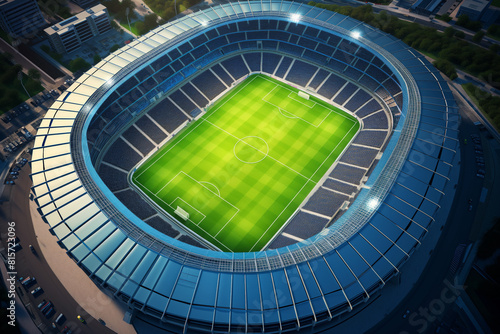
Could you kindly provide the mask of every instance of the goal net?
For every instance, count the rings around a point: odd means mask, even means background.
[[[301,91],[299,91],[298,93],[298,97],[299,96],[307,100],[309,100],[309,97],[311,97],[307,94]]]
[[[175,209],[175,214],[184,220],[188,220],[189,218],[189,213],[183,209],[179,206],[178,205],[176,211]]]

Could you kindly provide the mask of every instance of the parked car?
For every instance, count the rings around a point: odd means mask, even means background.
[[[37,296],[42,293],[43,293],[43,291],[41,287],[36,287],[38,288],[33,289],[31,292],[32,295],[36,297]]]
[[[45,301],[45,298],[43,301],[38,304],[37,308],[40,310],[44,307],[50,303],[50,302]]]
[[[27,288],[28,288],[36,283],[36,281],[35,277],[27,276],[29,277],[27,277],[21,281],[21,284]]]
[[[46,303],[45,303],[41,309],[40,309],[42,313],[42,314],[46,314],[47,311],[52,307],[52,303],[50,301]]]

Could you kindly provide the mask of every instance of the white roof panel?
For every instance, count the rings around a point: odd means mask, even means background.
[[[135,49],[135,47],[132,47],[127,50],[128,55],[129,54],[131,54],[131,55],[136,57],[137,58],[142,56],[143,54],[144,53],[139,50],[140,49]],[[133,44],[135,45],[138,43]]]
[[[58,206],[60,206],[63,204],[68,203],[69,198],[73,198],[74,200],[69,203],[69,204],[59,208],[59,212],[62,218],[65,219],[72,215],[76,210],[85,206],[92,201],[92,200],[88,194],[86,194],[78,198],[76,198],[76,193],[81,191],[81,189],[80,189],[76,191],[75,190],[75,194],[72,193],[71,195],[64,198],[59,201],[56,201]]]
[[[64,145],[60,145],[48,147],[47,146],[44,150],[44,158],[58,156],[64,154],[69,154],[71,153],[71,149],[70,144],[62,144]]]
[[[46,136],[45,145],[46,146],[56,145],[64,143],[69,143],[70,141],[70,135],[68,132],[68,134],[48,135]]]
[[[166,28],[165,28],[158,31],[158,35],[160,35],[166,39],[167,40],[169,40],[175,37],[176,35],[168,29]]]
[[[107,72],[103,70],[98,70],[100,71],[96,71],[93,75],[93,77],[98,78],[104,81],[106,81],[113,77],[113,73]]]
[[[122,67],[116,65],[110,62],[106,62],[101,68],[101,70],[114,74],[118,73],[122,68]]]
[[[85,81],[85,85],[86,84],[97,89],[98,88],[104,84],[105,80],[95,77],[90,77]]]
[[[151,46],[143,42],[139,42],[141,43],[137,43],[134,47],[135,50],[138,50],[144,53],[147,53],[153,49]]]
[[[58,167],[64,164],[67,164],[72,162],[71,155],[64,155],[60,157],[44,159],[44,165],[45,169],[50,169]]]

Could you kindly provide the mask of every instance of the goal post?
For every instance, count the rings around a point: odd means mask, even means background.
[[[298,91],[298,96],[299,96],[307,100],[309,100],[310,95],[307,94],[301,91]]]
[[[179,206],[178,205],[174,213],[178,216],[184,220],[188,220],[189,218],[189,213],[183,209]]]

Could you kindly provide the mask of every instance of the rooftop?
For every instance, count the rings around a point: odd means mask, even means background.
[[[86,18],[95,14],[101,12],[107,8],[101,4],[100,4],[83,11],[73,16],[54,25],[50,27],[43,30],[49,35],[53,34],[57,32],[61,32],[68,27],[68,25],[72,23],[75,24],[81,21],[86,20]],[[12,1],[14,0],[9,0]]]
[[[461,6],[462,8],[481,12],[487,7],[490,2],[490,0],[464,0]]]

